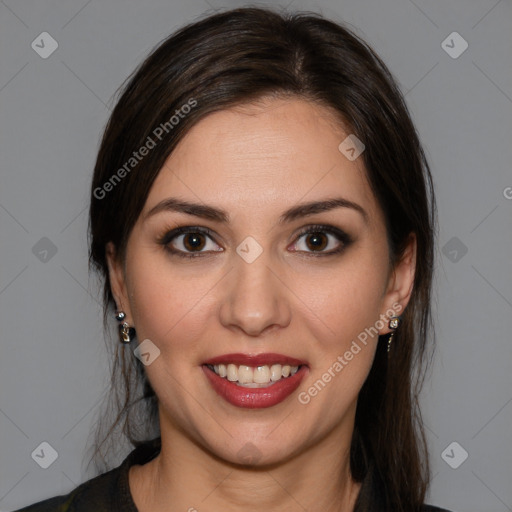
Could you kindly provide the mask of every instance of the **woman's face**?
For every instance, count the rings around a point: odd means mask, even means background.
[[[387,317],[401,313],[409,297],[413,279],[414,247],[412,243],[401,264],[391,269],[383,215],[366,179],[362,158],[348,159],[337,147],[349,135],[325,108],[300,99],[269,99],[264,102],[210,114],[191,129],[166,162],[153,185],[142,212],[128,240],[125,262],[119,264],[109,252],[111,283],[119,307],[123,309],[143,345],[149,378],[159,400],[162,435],[181,437],[223,459],[233,462],[271,463],[283,461],[321,444],[337,446],[341,438],[351,439],[357,397],[371,367],[379,334],[389,333]]]

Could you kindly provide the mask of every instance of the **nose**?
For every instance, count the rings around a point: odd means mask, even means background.
[[[245,261],[237,255],[234,256],[234,268],[229,274],[228,281],[225,285],[220,312],[220,320],[223,326],[232,330],[241,330],[244,334],[254,337],[289,325],[291,318],[291,310],[287,296],[290,292],[278,277],[280,272],[264,257],[264,252],[259,258],[251,263]]]

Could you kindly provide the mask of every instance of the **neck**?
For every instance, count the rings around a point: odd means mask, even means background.
[[[349,467],[350,435],[332,435],[310,447],[302,453],[278,464],[261,467],[242,467],[218,458],[177,430],[162,428],[162,449],[160,455],[143,466],[133,466],[130,471],[130,487],[138,510],[142,512],[178,511],[200,512],[204,510],[231,512],[259,512],[266,509],[281,512],[295,512],[299,510],[321,510],[325,512],[352,512],[361,485],[352,480]]]

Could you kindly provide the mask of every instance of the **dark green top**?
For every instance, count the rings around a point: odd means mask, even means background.
[[[161,446],[160,437],[141,445],[131,452],[121,465],[80,485],[68,494],[51,498],[21,509],[14,512],[138,512],[130,493],[128,476],[130,467],[137,464],[142,465],[148,462],[158,455]],[[450,512],[443,509],[425,505],[422,512]]]

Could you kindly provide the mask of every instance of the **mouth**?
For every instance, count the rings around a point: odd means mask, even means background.
[[[244,354],[227,354],[207,361],[201,366],[209,382],[217,394],[233,405],[246,408],[261,408],[270,407],[283,401],[295,391],[304,377],[308,372],[308,365],[303,361],[278,354],[261,354],[252,356]]]
[[[261,388],[268,387],[285,378],[296,374],[300,366],[295,366],[276,364],[270,366],[266,365],[253,367],[245,365],[237,365],[230,363],[231,364],[207,365],[208,368],[213,371],[219,376],[242,387],[255,388]]]

